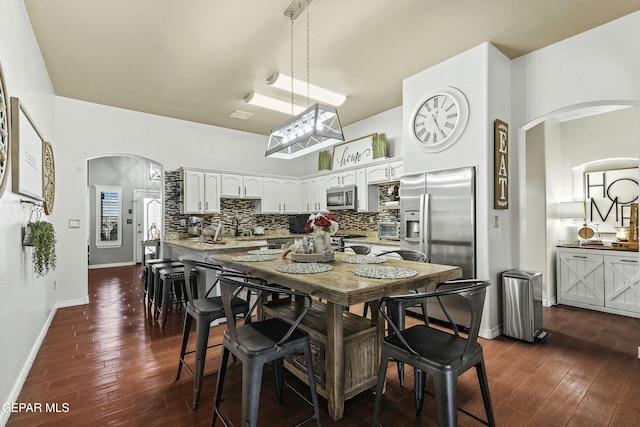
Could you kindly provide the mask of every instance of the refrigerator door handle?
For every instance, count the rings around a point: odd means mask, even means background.
[[[421,241],[420,245],[422,250],[424,251],[427,258],[425,262],[431,262],[430,233],[430,215],[429,194],[421,194],[420,207],[421,229],[420,231]]]

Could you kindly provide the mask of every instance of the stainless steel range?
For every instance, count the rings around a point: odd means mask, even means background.
[[[331,236],[330,240],[332,248],[332,249],[336,249],[340,247],[344,246],[344,240],[346,239],[359,238],[367,237],[365,235],[351,234],[335,234]]]

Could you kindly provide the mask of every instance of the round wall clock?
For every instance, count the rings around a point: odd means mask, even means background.
[[[456,142],[463,132],[467,124],[469,113],[469,108],[467,100],[463,93],[457,89],[450,87],[445,87],[430,92],[418,106],[412,116],[411,126],[413,134],[424,150],[428,152],[438,152],[446,149]]]
[[[0,66],[0,197],[2,196],[7,182],[8,182],[8,173],[10,156],[9,121],[9,108],[8,97],[1,65]]]
[[[53,150],[52,145],[50,142],[45,141],[43,152],[43,184],[44,208],[45,214],[49,215],[52,213],[55,199],[55,167]]]

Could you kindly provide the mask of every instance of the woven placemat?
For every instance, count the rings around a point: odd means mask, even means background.
[[[353,273],[359,276],[364,277],[382,279],[393,279],[408,278],[416,276],[418,274],[417,271],[398,267],[376,266],[377,267],[363,267],[354,269]]]
[[[274,255],[247,255],[243,256],[233,257],[233,261],[249,262],[253,262],[268,261],[275,260],[277,257]]]
[[[388,261],[388,259],[384,257],[380,257],[364,255],[358,255],[354,256],[350,256],[342,258],[341,259],[342,262],[353,264],[380,264]]]
[[[282,249],[259,249],[255,250],[251,250],[247,252],[247,253],[255,255],[271,255],[280,254],[284,252],[284,250]]]
[[[321,263],[296,263],[294,264],[287,264],[278,266],[276,270],[280,272],[298,274],[307,274],[320,273],[329,271],[333,270],[333,266],[329,264]]]

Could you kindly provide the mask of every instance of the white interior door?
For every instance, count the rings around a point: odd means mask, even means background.
[[[163,224],[162,219],[162,204],[160,191],[134,190],[134,208],[135,228],[134,233],[135,263],[142,263],[142,251],[141,242],[150,239],[149,231],[153,224],[160,230],[162,239]]]

